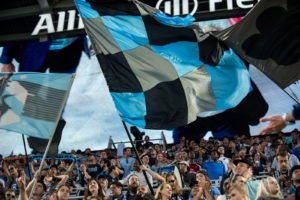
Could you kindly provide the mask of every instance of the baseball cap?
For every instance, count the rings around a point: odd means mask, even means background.
[[[249,160],[245,159],[237,159],[236,161],[235,159],[233,163],[236,165],[239,163],[244,163],[250,166],[252,166],[252,164]]]
[[[179,164],[184,164],[188,166],[189,166],[189,163],[186,161],[180,161]]]

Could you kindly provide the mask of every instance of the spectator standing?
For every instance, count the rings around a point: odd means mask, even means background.
[[[131,158],[132,154],[131,148],[127,147],[123,149],[123,156],[124,157],[120,158],[120,165],[124,170],[123,178],[124,177],[128,176],[128,174],[129,174],[131,170],[131,166],[132,166],[135,160],[136,159],[132,157]]]

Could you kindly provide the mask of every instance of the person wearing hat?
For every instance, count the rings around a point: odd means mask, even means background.
[[[188,187],[191,182],[196,180],[195,174],[191,173],[190,172],[189,163],[186,161],[180,161],[178,165],[179,165],[179,170],[182,180],[182,187],[185,188],[183,187]]]
[[[291,185],[288,190],[288,194],[294,194],[296,190],[297,187],[300,187],[300,165],[296,165],[292,167],[290,174]]]
[[[252,177],[253,172],[252,169],[252,164],[249,160],[245,159],[238,159],[233,161],[234,164],[233,175],[237,175],[235,174],[242,175],[246,180],[246,186],[248,195],[250,200],[255,200],[257,192],[260,182],[259,180],[253,180]]]

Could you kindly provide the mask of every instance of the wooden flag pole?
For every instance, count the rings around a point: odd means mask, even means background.
[[[135,155],[136,153],[136,158],[138,161],[140,165],[144,165],[143,164],[140,158],[137,150],[135,145],[134,144],[130,134],[127,127],[125,122],[122,120],[123,125],[127,134],[131,144],[133,148]],[[148,185],[152,195],[154,195],[155,194],[151,184],[150,183],[150,182],[145,171],[142,170],[143,174]]]

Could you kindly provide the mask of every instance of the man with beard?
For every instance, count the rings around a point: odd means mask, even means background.
[[[141,185],[140,182],[139,177],[135,174],[131,174],[133,175],[130,175],[127,181],[127,185],[128,187],[126,195],[125,193],[126,200],[135,200],[139,197],[149,197],[150,199],[154,199],[153,195],[150,194],[144,185]]]
[[[123,179],[125,183],[128,179],[128,177],[129,177],[133,174],[137,175],[139,179],[141,185],[143,186],[147,186],[149,190],[149,187],[146,178],[143,172],[144,170],[146,174],[148,179],[151,186],[152,188],[153,186],[153,179],[157,180],[161,182],[165,181],[164,180],[164,178],[157,173],[151,170],[150,166],[142,165],[139,164],[138,160],[135,160],[132,166],[133,170],[128,176]]]

